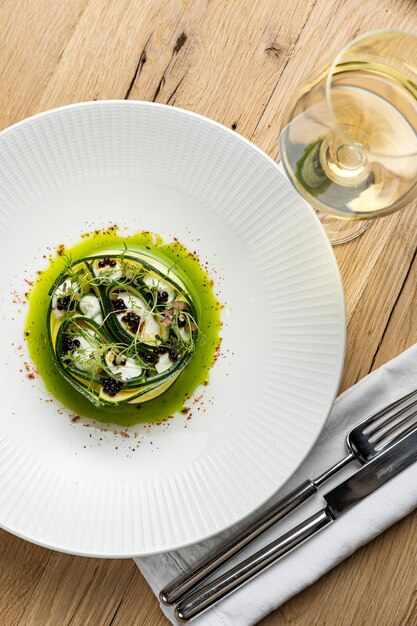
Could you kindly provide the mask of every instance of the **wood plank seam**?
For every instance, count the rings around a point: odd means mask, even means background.
[[[167,73],[175,64],[176,58],[181,50],[185,44],[187,40],[187,36],[183,31],[178,38],[174,47],[171,57],[164,70],[161,78],[158,84],[154,94],[152,98],[152,102],[155,102],[161,90],[165,83]]]
[[[146,50],[150,40],[152,36],[152,32],[146,41],[139,58],[139,60],[131,81],[125,94],[124,99],[128,99],[137,79],[139,78],[142,71],[143,67],[147,60],[146,54]]]
[[[120,608],[123,602],[125,595],[125,593],[123,593],[121,598],[118,604],[110,621],[108,625],[108,626],[112,626],[116,618]],[[132,577],[133,579],[133,576]]]
[[[174,105],[175,101],[175,99],[173,99],[187,74],[187,72],[186,71],[174,89],[171,94],[166,101],[166,104]]]
[[[414,252],[408,268],[394,302],[388,317],[379,341],[376,349],[372,358],[370,366],[368,371],[368,375],[372,371],[377,357],[382,344],[394,313],[408,279],[410,275],[417,256],[417,246]]]
[[[19,624],[36,591],[37,586],[34,586],[31,592],[27,597],[27,600],[18,618],[18,622]],[[47,568],[50,562],[54,555],[54,551],[51,551],[49,557],[46,562],[44,566],[39,574],[40,579]]]
[[[309,11],[307,16],[302,26],[298,35],[295,39],[288,52],[286,60],[278,77],[275,87],[271,91],[270,95],[260,115],[255,127],[252,132],[249,138],[252,140],[253,136],[255,135],[260,123],[267,108],[277,88],[281,78],[285,71],[287,66],[291,59],[294,51],[311,16],[313,12],[317,2],[317,0],[314,0]],[[272,49],[270,47],[265,50]]]
[[[80,22],[84,14],[89,3],[88,0],[87,1],[79,13],[73,25],[69,32],[68,38],[66,43],[63,47],[56,61],[55,67],[54,71],[56,71],[66,50],[68,43],[71,39],[77,29]]]
[[[69,616],[68,621],[68,625],[66,626],[70,626],[73,622],[74,618],[76,617],[76,613],[78,608],[82,603],[84,599],[88,594],[89,590],[93,583],[94,578],[99,568],[98,565],[94,568],[93,574],[91,578],[90,584],[85,588],[84,592],[80,598],[77,606],[75,606],[72,615]]]

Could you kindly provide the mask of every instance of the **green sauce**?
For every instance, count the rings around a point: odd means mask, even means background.
[[[147,232],[139,233],[129,237],[122,237],[117,234],[117,226],[105,230],[83,235],[80,243],[69,249],[65,248],[65,255],[70,255],[75,260],[110,247],[123,250],[125,245],[128,249],[145,248],[159,258],[163,257],[176,265],[186,276],[188,281],[193,287],[201,306],[199,314],[199,338],[191,360],[174,384],[160,396],[142,404],[97,408],[73,388],[61,375],[55,366],[47,339],[46,314],[50,298],[48,293],[53,283],[66,264],[63,254],[64,250],[63,246],[58,247],[56,256],[51,258],[47,269],[40,273],[29,295],[29,311],[26,324],[25,335],[31,357],[48,390],[63,404],[77,414],[102,422],[126,426],[147,422],[159,422],[182,410],[186,400],[190,398],[199,385],[207,384],[209,371],[213,363],[220,340],[219,334],[221,326],[220,313],[222,307],[213,293],[213,283],[206,271],[202,268],[196,255],[190,252],[178,241],[165,244],[160,236]]]

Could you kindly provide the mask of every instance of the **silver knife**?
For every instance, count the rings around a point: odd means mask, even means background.
[[[326,507],[296,527],[243,561],[225,573],[186,597],[179,603],[175,610],[175,617],[180,622],[185,623],[225,597],[243,584],[327,526],[333,523],[344,513],[407,468],[417,460],[417,429],[405,436],[336,487],[325,494]]]

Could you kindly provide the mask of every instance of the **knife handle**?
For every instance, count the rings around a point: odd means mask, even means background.
[[[309,518],[304,522],[243,561],[228,571],[184,599],[175,609],[175,617],[181,623],[185,623],[224,598],[243,584],[287,554],[308,539],[330,524],[334,519],[325,508]]]
[[[162,604],[169,605],[182,600],[187,592],[210,574],[237,554],[290,512],[317,492],[317,485],[311,481],[307,480],[281,500],[268,509],[263,515],[252,522],[250,526],[246,527],[235,537],[223,545],[216,551],[189,571],[177,578],[160,592],[159,597]]]

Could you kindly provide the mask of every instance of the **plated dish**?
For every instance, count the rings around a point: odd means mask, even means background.
[[[345,325],[343,294],[338,269],[330,246],[313,211],[299,197],[271,159],[233,131],[190,112],[151,103],[110,101],[78,104],[39,114],[0,133],[0,253],[1,277],[0,316],[2,320],[0,374],[5,389],[0,420],[0,526],[24,538],[66,552],[96,556],[127,557],[175,549],[210,537],[249,515],[285,483],[306,456],[320,432],[336,394],[344,357]],[[179,241],[207,273],[216,299],[223,305],[220,347],[198,342],[212,330],[203,305],[199,310],[191,289],[199,286],[185,255],[182,268],[190,281],[174,290],[175,302],[188,302],[191,332],[178,361],[178,367],[192,354],[175,382],[156,398],[141,403],[117,403],[117,413],[135,410],[142,424],[122,419],[115,427],[113,400],[121,397],[104,393],[104,383],[94,388],[95,399],[105,397],[105,406],[97,406],[79,390],[91,374],[74,366],[83,346],[76,327],[65,355],[63,325],[83,316],[83,331],[100,335],[100,313],[104,323],[98,351],[110,357],[99,376],[114,378],[115,350],[107,350],[109,338],[129,347],[138,320],[122,311],[112,313],[113,327],[105,317],[116,299],[131,305],[125,290],[112,294],[111,287],[85,293],[95,299],[83,303],[65,292],[63,274],[48,297],[53,281],[69,266],[99,252],[104,271],[120,264],[124,247],[102,241],[92,253],[91,242],[79,238],[81,233],[105,230],[116,223],[122,242],[145,230],[160,234],[172,253]],[[43,375],[44,360],[34,367],[23,332],[30,332],[41,353],[51,354],[48,335],[26,325],[35,285],[42,285],[52,311],[70,310],[68,319],[54,316],[55,349],[68,380],[57,370],[53,379]],[[127,310],[150,324],[150,300],[135,293],[137,308]],[[154,402],[167,409],[168,418],[151,423],[146,413]],[[52,277],[49,261],[62,249],[73,252],[71,264],[61,257]],[[208,356],[207,345],[211,351],[209,381],[193,363]],[[89,414],[89,410],[111,413],[105,424]],[[177,403],[174,411],[164,406],[171,393]],[[193,378],[194,391],[184,399],[189,383]],[[157,377],[155,367],[142,369]],[[144,354],[147,337],[139,353]],[[46,308],[42,312],[45,329]]]

